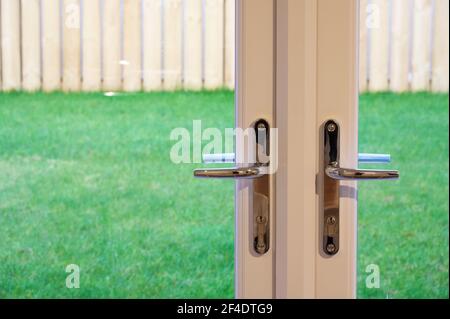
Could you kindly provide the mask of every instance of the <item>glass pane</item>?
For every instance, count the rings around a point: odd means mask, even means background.
[[[223,134],[225,128],[234,128],[234,92],[228,78],[233,67],[234,38],[229,33],[235,17],[224,12],[230,8],[219,0],[205,9],[203,1],[176,1],[180,6],[168,6],[169,1],[132,1],[83,1],[64,1],[66,6],[60,11],[59,1],[46,1],[46,7],[39,0],[32,7],[14,6],[14,1],[2,2],[2,36],[0,111],[0,298],[232,298],[234,294],[234,182],[195,180],[191,171],[205,164],[192,162],[200,153],[194,153],[193,124],[200,123],[202,129],[215,128]],[[177,128],[189,132],[187,163],[177,164],[172,155],[173,148],[182,138],[174,133]],[[37,47],[29,43],[20,50],[19,18],[32,17],[35,24],[22,29],[27,39],[36,41]],[[202,55],[203,42],[217,26],[224,26],[228,27],[221,31],[207,57]],[[52,25],[42,19],[42,11],[49,20],[62,14],[63,24]],[[36,26],[52,39],[33,38]],[[218,21],[205,20],[205,12],[213,10]],[[192,25],[182,12],[198,18],[198,27]],[[143,14],[158,20],[160,24],[142,20]],[[84,32],[86,28],[97,33],[98,37]],[[202,144],[206,145],[212,137],[204,137]],[[165,35],[159,41],[157,28]],[[23,62],[16,65],[16,53]],[[154,66],[163,61],[159,70]],[[58,31],[64,42],[59,42]]]
[[[359,165],[363,168],[398,169],[401,177],[399,181],[359,182],[358,277],[358,298],[448,298],[449,235],[449,183],[449,153],[448,134],[449,130],[448,77],[448,39],[446,50],[443,36],[448,37],[448,1],[361,1],[361,86],[363,93],[360,98],[360,153],[392,154],[392,163],[388,165]]]

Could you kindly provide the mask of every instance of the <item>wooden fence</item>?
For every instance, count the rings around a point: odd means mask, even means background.
[[[361,5],[360,56],[360,86],[362,91],[380,91],[391,90],[396,92],[429,90],[437,92],[448,91],[449,87],[449,0],[360,0]]]
[[[0,34],[1,38],[0,55],[0,90],[51,91],[56,90],[73,91],[137,91],[172,90],[180,88],[197,90],[204,88],[234,87],[234,49],[235,0],[0,0]],[[449,65],[449,0],[361,0],[360,71],[361,90],[380,91],[389,90],[398,91],[419,90],[448,91]]]

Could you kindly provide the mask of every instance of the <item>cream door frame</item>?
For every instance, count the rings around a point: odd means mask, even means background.
[[[275,29],[274,0],[236,0],[236,7],[236,45],[236,127],[246,129],[259,119],[265,119],[274,128],[275,82],[275,49],[274,45],[275,37],[274,31]],[[251,252],[250,237],[250,223],[251,199],[253,181],[241,180],[236,182],[236,197],[235,264],[235,297],[240,298],[273,298],[275,289],[274,282],[274,238],[275,234],[274,229],[274,180],[272,175],[270,181],[271,194],[270,203],[270,228],[272,232],[270,238],[270,250],[263,256],[256,256]],[[242,148],[238,144],[237,151]]]
[[[319,176],[320,164],[320,128],[327,120],[334,119],[341,124],[341,162],[344,167],[357,167],[358,127],[358,0],[237,0],[237,47],[236,126],[245,128],[262,116],[274,127],[278,128],[278,172],[271,177],[271,249],[264,257],[255,257],[249,251],[249,191],[252,182],[238,181],[236,190],[236,298],[356,298],[356,273],[357,191],[355,182],[341,182],[341,212],[340,229],[341,237],[339,254],[330,258],[321,253],[319,206],[321,184]]]
[[[358,52],[359,12],[357,0],[277,0],[277,24],[277,125],[280,137],[279,154],[279,170],[277,175],[276,194],[277,235],[276,240],[276,298],[354,298],[356,294],[356,266],[357,198],[356,182],[341,182],[341,195],[346,194],[340,200],[341,218],[340,223],[341,247],[337,256],[327,257],[321,252],[320,192],[322,188],[320,174],[320,130],[324,123],[332,118],[341,124],[341,161],[345,167],[357,167],[358,135]]]

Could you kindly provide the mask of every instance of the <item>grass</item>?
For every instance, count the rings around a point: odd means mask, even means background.
[[[173,144],[169,138],[171,130],[176,127],[191,128],[193,119],[202,119],[203,127],[232,127],[234,114],[232,92],[217,92],[136,94],[111,98],[98,94],[28,94],[16,93],[0,94],[0,298],[73,298],[162,298],[233,298],[233,257],[233,183],[225,181],[199,181],[192,178],[191,170],[199,165],[177,165],[170,163],[169,152]],[[402,181],[360,184],[359,245],[359,296],[365,298],[448,297],[448,95],[412,94],[401,95],[379,94],[361,96],[361,152],[391,152],[394,157],[393,165],[402,171]],[[381,289],[365,289],[365,267],[369,264],[378,264],[381,272]],[[73,263],[81,266],[81,289],[67,289],[65,267]]]
[[[166,297],[233,297],[233,186],[230,182],[193,180],[192,174],[193,165],[175,165],[170,162],[169,151],[173,143],[169,138],[171,130],[176,127],[192,127],[192,119],[202,119],[204,125],[226,127],[233,123],[232,93],[221,92],[217,93],[194,93],[135,95],[124,97],[108,98],[101,95],[55,94],[48,96],[19,94],[3,95],[0,99],[0,297],[125,297],[135,298]],[[65,289],[65,266],[73,263],[81,267],[81,289]]]
[[[392,167],[401,170],[401,180],[397,182],[359,183],[359,291],[359,296],[370,298],[448,298],[449,238],[449,109],[447,94],[435,95],[421,93],[400,95],[388,94],[363,95],[361,99],[360,112],[360,148],[361,152],[390,153],[393,157]],[[371,264],[379,265],[381,277],[381,289],[366,289],[366,267]]]

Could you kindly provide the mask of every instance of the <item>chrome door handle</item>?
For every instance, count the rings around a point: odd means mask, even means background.
[[[341,168],[339,161],[340,150],[339,131],[339,126],[336,122],[331,120],[325,124],[325,152],[324,156],[325,164],[325,172],[327,176],[335,180],[369,180],[392,179],[399,179],[399,172],[396,170],[381,170],[359,169]],[[390,155],[384,155],[378,156],[374,154],[360,154],[360,159],[362,158],[366,160],[366,162],[375,162],[376,160],[381,163],[389,163],[390,159]]]
[[[335,180],[368,180],[391,179],[399,179],[399,172],[395,170],[377,170],[355,169],[350,169],[337,167],[333,165],[329,165],[325,170],[326,175],[331,178]]]
[[[267,160],[263,161],[258,157],[263,156],[268,157],[270,152],[269,145],[270,136],[269,125],[266,120],[259,120],[254,124],[255,136],[255,156],[256,164],[249,167],[220,168],[218,169],[198,169],[194,170],[194,177],[199,178],[237,179],[252,179],[259,178],[267,174],[267,169],[270,164]],[[209,163],[214,163],[235,161],[235,154],[223,154],[211,155],[209,154],[203,158],[207,158]]]
[[[337,122],[331,120],[325,123],[323,130],[324,145],[322,145],[323,149],[323,172],[321,175],[323,179],[321,192],[322,243],[324,253],[329,256],[337,255],[339,248],[339,243],[340,191],[340,181],[380,180],[392,180],[400,178],[398,170],[381,170],[359,169],[342,168],[339,161],[340,153],[340,128]],[[376,163],[389,163],[390,159],[390,155],[363,154],[359,154],[359,162]]]
[[[193,173],[195,178],[229,179],[252,180],[251,195],[252,206],[250,205],[252,210],[251,227],[253,234],[250,244],[255,255],[261,256],[267,253],[270,247],[270,221],[271,217],[270,206],[270,181],[268,173],[270,165],[268,160],[270,153],[270,133],[268,121],[260,120],[253,125],[256,140],[254,144],[255,158],[252,162],[249,167],[219,168],[213,169],[196,169]],[[208,162],[213,163],[235,161],[235,154],[217,154],[207,156]]]
[[[199,178],[209,178],[230,179],[253,179],[261,177],[265,175],[267,170],[265,170],[263,166],[254,166],[252,167],[235,168],[213,169],[198,169],[194,170],[194,177]]]

